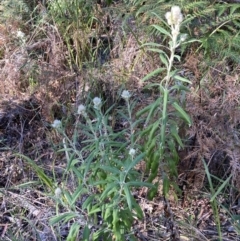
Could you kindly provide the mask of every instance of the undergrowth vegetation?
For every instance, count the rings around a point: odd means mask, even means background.
[[[23,1],[8,0],[0,2],[0,10],[4,13],[0,20],[0,36],[1,82],[0,143],[2,175],[0,192],[1,210],[4,214],[1,220],[0,240],[68,240],[114,240],[118,241],[131,240],[227,240],[239,240],[240,227],[239,190],[240,173],[239,126],[239,25],[240,4],[221,1],[157,1],[149,0],[119,1],[77,0]]]
[[[201,43],[199,47],[204,51],[205,60],[210,59],[212,64],[214,64],[213,59],[214,57],[217,61],[226,58],[239,62],[238,50],[239,42],[239,23],[240,5],[235,3],[230,3],[226,1],[190,1],[186,0],[174,1],[167,1],[163,0],[157,2],[153,0],[146,2],[142,0],[137,1],[133,1],[136,8],[136,16],[141,16],[144,22],[148,23],[153,21],[161,24],[163,19],[164,13],[174,4],[180,6],[185,16],[187,16],[184,22],[185,27],[184,32],[188,33],[190,37],[197,37]],[[157,34],[153,28],[152,32]],[[223,50],[219,53],[219,49]],[[158,18],[155,18],[157,14]]]

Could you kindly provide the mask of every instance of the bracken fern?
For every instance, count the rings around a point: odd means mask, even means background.
[[[198,38],[201,42],[197,49],[203,49],[206,57],[213,59],[230,59],[236,62],[240,61],[239,56],[235,53],[239,51],[239,43],[240,39],[239,35],[240,19],[240,3],[230,3],[211,1],[193,1],[187,0],[171,1],[163,0],[157,1],[151,0],[149,1],[138,0],[131,2],[134,6],[134,14],[144,22],[153,22],[158,24],[162,23],[166,9],[169,9],[172,4],[175,4],[180,6],[186,18],[185,22],[186,32],[192,37]],[[150,29],[153,33],[157,34],[156,29]],[[219,49],[224,50],[219,53]]]
[[[28,13],[29,13],[29,9],[28,6],[24,0],[5,0],[0,2],[0,22],[3,23],[7,20],[13,18],[18,18],[18,20],[22,20],[23,16]]]

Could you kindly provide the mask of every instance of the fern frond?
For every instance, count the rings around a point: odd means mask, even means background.
[[[22,16],[27,13],[29,12],[29,10],[28,6],[24,0],[4,0],[0,2],[0,7],[1,11],[0,18],[0,22],[6,22],[7,19],[18,18],[22,19]]]
[[[185,17],[183,25],[185,28],[181,31],[189,34],[189,35],[202,41],[201,45],[206,55],[210,57],[212,53],[213,55],[221,49],[221,54],[219,54],[219,58],[229,58],[235,61],[238,59],[236,53],[236,52],[240,53],[240,44],[239,46],[240,38],[239,34],[240,28],[240,3],[216,3],[216,1],[202,0],[198,1],[186,0],[169,1],[165,0],[156,1],[152,0],[147,1],[143,0],[136,0],[133,2],[136,10],[135,16],[146,22],[149,21],[149,25],[153,23],[163,25],[163,20],[165,20],[165,13],[170,10],[171,6],[176,5],[180,6]],[[151,29],[151,34],[160,35],[155,29]]]

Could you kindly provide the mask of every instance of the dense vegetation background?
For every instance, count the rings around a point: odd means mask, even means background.
[[[240,240],[240,201],[239,197],[240,183],[240,140],[239,127],[240,111],[239,107],[240,85],[239,80],[240,64],[240,5],[237,1],[133,0],[129,1],[69,0],[1,0],[0,5],[0,98],[0,240],[39,240],[43,241],[108,240],[124,241],[129,240]]]

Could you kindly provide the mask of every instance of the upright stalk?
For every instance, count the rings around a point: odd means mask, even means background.
[[[169,87],[172,76],[171,75],[172,68],[175,55],[175,51],[179,44],[177,39],[180,32],[180,25],[183,19],[183,17],[181,13],[181,9],[177,6],[175,6],[171,8],[171,12],[166,13],[165,18],[166,16],[167,21],[171,28],[171,40],[169,41],[170,57],[166,59],[168,59],[167,70],[167,74],[165,78],[164,77],[165,83],[163,87],[161,84],[160,88],[162,89],[163,95],[163,102],[162,119],[161,123],[160,142],[160,159],[162,160],[164,156],[164,152],[166,144],[166,130],[168,119],[168,111],[169,91]],[[164,192],[163,195],[165,195]]]

